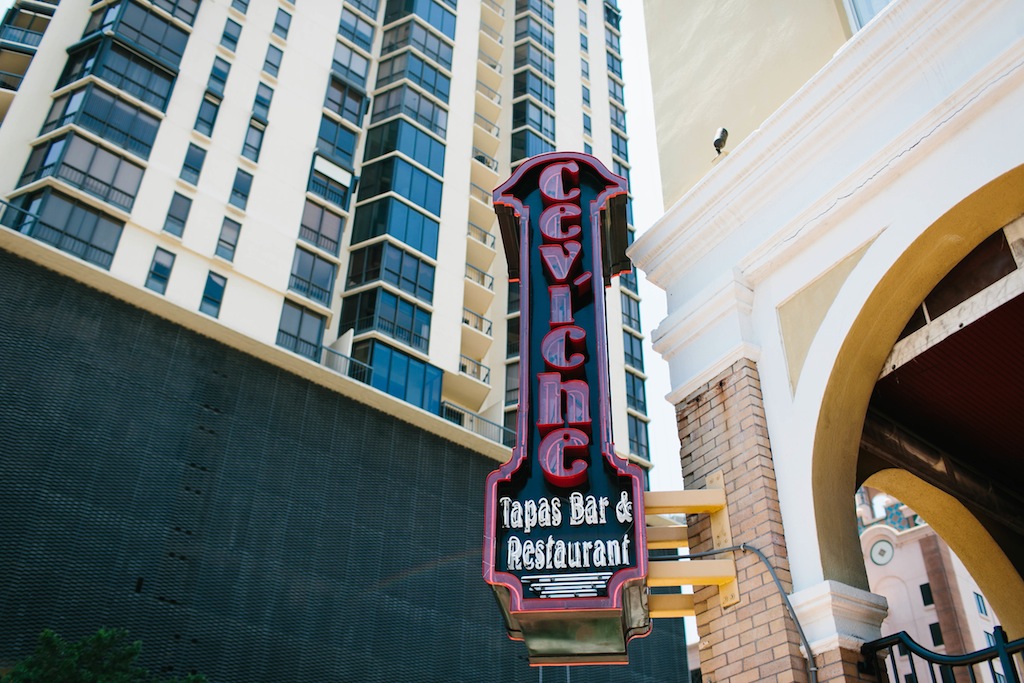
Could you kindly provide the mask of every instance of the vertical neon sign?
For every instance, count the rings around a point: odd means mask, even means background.
[[[512,280],[520,280],[520,390],[516,442],[510,459],[487,478],[483,575],[494,589],[503,610],[510,638],[525,640],[532,664],[625,663],[627,641],[650,631],[645,588],[647,564],[643,508],[643,471],[615,454],[612,438],[607,331],[604,290],[612,276],[630,270],[625,256],[627,183],[592,156],[575,153],[551,153],[527,159],[493,194]]]

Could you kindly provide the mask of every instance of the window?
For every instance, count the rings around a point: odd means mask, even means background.
[[[293,261],[289,284],[290,289],[324,305],[329,307],[336,274],[336,267],[333,263],[318,255],[300,248],[296,248]]]
[[[324,107],[360,127],[364,113],[366,98],[362,92],[338,78],[332,77],[329,82]]]
[[[506,364],[505,387],[505,406],[511,406],[518,405],[520,389],[519,374],[520,362]]]
[[[996,645],[996,641],[994,633],[986,631],[984,633],[986,641],[988,647],[992,647]]]
[[[450,39],[454,39],[456,18],[454,14],[450,12],[432,0],[391,0],[387,3],[383,24],[389,24],[410,14],[415,14],[423,19],[431,26]]]
[[[399,114],[405,114],[434,133],[441,137],[446,137],[447,111],[441,106],[408,85],[401,86],[377,95],[373,102],[373,114],[371,118],[372,124]]]
[[[620,285],[633,293],[638,293],[637,280],[635,268],[629,272],[620,276]]]
[[[375,20],[378,9],[379,0],[348,0],[347,4],[350,4],[363,12],[368,16]]]
[[[353,345],[352,358],[372,367],[369,383],[380,390],[434,414],[439,414],[442,379],[443,374],[440,369],[378,341],[370,340]]]
[[[427,57],[446,69],[450,70],[452,66],[453,47],[441,38],[417,22],[411,20],[392,28],[385,32],[382,40],[381,57],[385,56],[407,46],[412,46],[421,52]]]
[[[627,415],[629,438],[629,445],[630,453],[649,460],[648,433],[648,427],[646,422],[634,415]]]
[[[628,161],[628,143],[626,138],[613,130],[611,135],[612,139],[612,152],[626,161]]]
[[[611,125],[626,133],[626,111],[613,104],[610,104],[610,119]]]
[[[145,287],[150,289],[160,294],[164,294],[167,286],[175,258],[174,254],[165,250],[160,248],[156,248],[151,264],[145,284]]]
[[[537,104],[530,100],[521,100],[513,104],[513,128],[519,128],[525,126],[529,126],[542,135],[553,140],[555,136],[555,120],[553,115],[545,110]]]
[[[516,69],[527,66],[531,66],[536,69],[543,75],[549,79],[554,79],[554,60],[533,43],[527,42],[516,46],[514,52],[514,65]]]
[[[625,374],[626,386],[627,406],[632,409],[642,413],[646,413],[646,404],[645,383],[642,377],[627,371]]]
[[[33,149],[20,180],[20,186],[48,176],[58,177],[73,186],[125,210],[131,210],[144,172],[141,167],[98,145],[91,141],[73,134],[47,141]]]
[[[584,142],[584,152],[587,154],[593,154],[593,148],[591,144],[587,142]]]
[[[292,17],[289,13],[279,7],[278,9],[273,29],[274,34],[284,39],[287,39],[288,34]]]
[[[249,0],[232,0],[231,6],[243,14],[245,14],[247,11],[249,3]]]
[[[526,15],[516,20],[515,25],[515,40],[518,41],[525,38],[529,38],[537,42],[549,51],[554,51],[554,38],[553,31],[532,15]]]
[[[440,215],[442,185],[440,181],[401,158],[391,157],[364,166],[359,189],[359,198],[364,199],[392,191],[436,215]]]
[[[347,210],[349,197],[349,185],[314,168],[311,174],[307,188],[308,191],[342,208]]]
[[[252,119],[246,133],[242,151],[242,156],[255,162],[258,161],[265,132],[264,125]]]
[[[196,185],[200,176],[207,151],[193,143],[190,143],[185,158],[181,172],[179,177],[192,185]]]
[[[924,606],[934,605],[934,601],[930,585],[928,582],[919,586]],[[881,515],[876,515],[876,517],[885,517],[884,509]]]
[[[431,320],[431,313],[409,301],[381,288],[373,288],[345,298],[342,306],[339,333],[352,329],[357,334],[373,331],[377,331],[424,353],[428,351]]]
[[[620,78],[622,77],[622,60],[611,52],[606,52],[606,62],[609,72]]]
[[[449,98],[450,90],[450,79],[414,53],[405,52],[395,57],[391,58],[381,62],[378,69],[377,88],[382,87],[402,79],[407,78],[421,87],[430,94],[447,103]]]
[[[320,153],[349,171],[353,169],[353,161],[357,140],[357,134],[326,116],[322,116],[317,143],[317,148]]]
[[[198,11],[200,0],[152,0],[153,5],[162,9],[191,26]]]
[[[435,267],[430,264],[389,242],[379,242],[365,248],[352,252],[350,259],[347,287],[352,288],[378,280],[387,282],[429,304],[432,300],[434,289]]]
[[[227,19],[221,38],[220,44],[232,52],[236,51],[242,27],[239,23],[231,19]]]
[[[524,70],[516,73],[514,77],[514,84],[513,97],[517,98],[526,95],[532,96],[551,109],[555,107],[554,86],[532,70]]]
[[[268,46],[263,67],[263,71],[274,77],[278,76],[283,56],[283,51],[279,48],[273,45]]]
[[[61,96],[54,101],[40,134],[44,134],[70,123],[75,123],[102,137],[109,142],[141,157],[148,158],[161,121],[136,106],[122,100],[93,84],[86,87]]]
[[[207,90],[218,97],[223,98],[227,80],[230,70],[231,64],[220,57],[216,57],[214,61],[210,76],[208,81]]]
[[[579,20],[580,26],[585,27],[588,25],[588,19],[587,12],[585,8],[579,8]]]
[[[251,188],[253,177],[252,175],[240,169],[237,169],[230,196],[229,203],[243,210],[246,208],[248,198]]]
[[[517,316],[507,319],[507,332],[506,337],[507,341],[506,348],[506,358],[518,357],[520,352],[520,318]]]
[[[102,268],[109,270],[124,224],[49,188],[18,198],[16,209],[13,205],[3,214],[2,224]],[[28,217],[23,212],[39,215],[38,221]]]
[[[284,300],[276,344],[315,361],[319,361],[321,346],[325,324],[325,317],[288,300]]]
[[[586,58],[581,58],[581,74],[583,78],[589,80],[590,77],[589,62]]]
[[[337,42],[335,48],[332,65],[333,71],[341,77],[360,88],[365,88],[367,75],[369,68],[369,60],[347,44]]]
[[[583,129],[585,134],[590,135],[592,134],[592,120],[590,115],[584,112],[583,117]]]
[[[520,286],[519,282],[510,282],[508,288],[508,298],[507,309],[510,314],[519,312],[520,308]]]
[[[316,203],[306,200],[300,227],[299,238],[337,256],[344,223],[343,218],[327,210]]]
[[[367,161],[392,151],[400,151],[439,175],[443,173],[445,154],[445,145],[417,127],[402,119],[395,119],[385,124],[372,128],[367,132],[364,157]]]
[[[59,88],[92,74],[163,112],[166,107],[174,81],[175,74],[113,42],[110,37],[100,41],[92,43],[69,55],[64,71],[58,82]]]
[[[175,192],[172,197],[169,209],[164,223],[163,230],[178,237],[182,236],[192,203],[191,199],[179,193]]]
[[[936,622],[930,624],[929,627],[933,645],[938,646],[943,645],[944,641],[940,624]]]
[[[979,614],[987,616],[988,614],[985,598],[980,594],[974,592],[974,597],[976,606]]]
[[[626,364],[642,372],[644,368],[643,363],[642,339],[625,330],[623,333],[624,345],[624,352]]]
[[[241,224],[229,218],[225,217],[223,221],[222,226],[214,254],[229,261],[233,260],[241,228]]]
[[[620,35],[612,31],[606,31],[606,44],[608,48],[618,53],[622,54]]]
[[[904,683],[917,683],[917,678],[915,674],[911,673],[912,674],[904,674]]]
[[[580,47],[582,51],[587,52],[589,45],[588,38],[587,34],[580,32]]]
[[[121,2],[101,8],[93,13],[83,34],[83,38],[95,32],[114,33],[124,40],[172,68],[177,70],[190,34],[158,14],[132,2]],[[186,16],[193,16],[197,5],[196,0],[188,0],[182,5]],[[156,4],[173,13],[172,3],[167,0],[159,0]]]
[[[642,331],[640,319],[640,308],[639,301],[631,297],[625,293],[621,293],[621,304],[623,316],[623,323],[638,332]]]
[[[527,11],[534,13],[548,24],[553,24],[554,20],[554,8],[542,0],[517,0],[515,10],[517,14]]]
[[[252,117],[265,124],[268,122],[269,110],[274,92],[271,87],[263,83],[259,83],[254,101],[252,112]]]
[[[408,205],[394,198],[389,197],[384,199],[359,206],[354,219],[352,244],[356,244],[384,234],[390,235],[431,258],[436,258],[437,250],[439,226],[438,222],[415,210]]]
[[[339,29],[339,34],[347,38],[360,47],[368,51],[371,51],[374,34],[374,29],[372,24],[353,12],[346,6],[342,11]]]
[[[220,101],[208,94],[204,96],[200,106],[194,128],[198,132],[209,137],[213,131],[219,109]]]
[[[609,79],[608,83],[610,98],[620,104],[624,104],[624,89],[622,84],[613,79]]]
[[[582,87],[582,101],[585,106],[590,107],[591,105],[591,95],[590,88],[584,84]]]
[[[204,313],[213,317],[218,317],[226,285],[226,278],[216,274],[211,271],[209,273],[201,300],[199,310]]]
[[[546,152],[554,151],[554,147],[549,141],[542,138],[530,129],[523,129],[512,134],[511,139],[512,148],[511,153],[511,159],[514,161]]]

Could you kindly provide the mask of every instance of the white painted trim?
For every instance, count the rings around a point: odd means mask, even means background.
[[[888,613],[888,604],[884,597],[831,580],[827,580],[792,594],[790,600],[812,651],[816,655],[841,647],[845,649],[858,650],[863,643],[880,637],[880,626]]]

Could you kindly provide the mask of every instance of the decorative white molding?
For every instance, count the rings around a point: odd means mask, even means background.
[[[698,296],[690,300],[690,306],[675,311],[668,315],[651,335],[653,348],[668,360],[696,338],[717,323],[731,316],[735,318],[738,326],[749,330],[749,318],[752,311],[753,299],[753,290],[739,280],[731,279],[723,284],[709,286]],[[748,334],[742,334],[742,341],[749,341]]]
[[[756,363],[760,356],[760,348],[752,344],[742,343],[728,349],[721,355],[706,365],[706,369],[690,378],[671,391],[665,398],[672,406],[677,406],[701,387],[740,360],[746,358]]]
[[[887,602],[884,597],[831,580],[827,580],[793,594],[789,597],[814,655],[840,648],[859,651],[861,644],[880,637],[880,626],[888,612]]]
[[[845,43],[828,64],[686,194],[629,249],[630,256],[651,281],[664,289],[749,221],[760,221],[758,234],[752,236],[764,248],[793,241],[792,226],[816,221],[842,198],[868,180],[881,164],[893,161],[950,114],[947,109],[978,81],[985,85],[992,83],[988,62],[1014,42],[1004,34],[998,42],[985,39],[989,49],[976,53],[971,65],[963,65],[962,41],[973,31],[986,35],[986,22],[1000,22],[999,16],[1015,11],[1002,0],[976,2],[904,0],[887,8],[864,30]],[[761,217],[779,212],[772,202],[807,180],[815,187],[800,187],[802,195],[820,199],[795,215],[780,215],[774,223]],[[868,131],[877,136],[897,129],[901,134],[880,144],[866,140],[856,124],[884,109],[898,115],[899,120],[881,130]],[[915,82],[929,99],[919,98],[908,105],[903,86]],[[949,72],[973,67],[976,71],[960,82]],[[870,159],[857,158],[851,149],[880,150]],[[818,169],[815,176],[799,177],[808,167]],[[936,73],[922,72],[922,64],[932,63]],[[831,166],[837,158],[847,160],[847,166]]]

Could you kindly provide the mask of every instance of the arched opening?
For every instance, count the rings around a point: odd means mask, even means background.
[[[1024,599],[1024,499],[1003,483],[1022,481],[1024,459],[1008,451],[1009,431],[993,442],[992,430],[1020,430],[1020,406],[1024,404],[1024,366],[1018,358],[1024,326],[1024,295],[1009,299],[975,322],[945,330],[943,338],[920,353],[910,349],[910,367],[927,380],[910,389],[902,382],[887,399],[878,391],[880,371],[891,361],[895,343],[913,326],[919,308],[956,267],[999,231],[1024,214],[1024,167],[1017,167],[964,198],[918,236],[879,281],[855,319],[839,351],[824,394],[815,434],[812,473],[815,514],[824,577],[868,589],[861,546],[850,502],[858,486],[873,476],[893,490],[882,489],[901,499],[927,518],[931,514],[934,528],[959,555],[980,586],[992,591],[991,599],[1011,638],[1024,636],[1024,618],[1018,607]],[[995,428],[974,423],[1008,414],[1015,405],[1016,421]],[[1024,242],[1005,246],[1019,251]],[[929,368],[920,367],[928,352]]]

